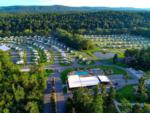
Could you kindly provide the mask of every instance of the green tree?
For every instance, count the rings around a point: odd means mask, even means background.
[[[139,82],[137,92],[137,97],[140,101],[144,101],[143,102],[147,100],[148,96],[146,92],[145,78],[143,77],[142,76],[139,80]]]
[[[140,105],[141,104],[135,104],[132,108],[132,109],[131,113],[142,113],[142,109]]]
[[[131,103],[127,100],[123,98],[121,101],[122,107],[121,105],[122,109],[122,113],[129,113],[127,112],[131,111],[132,107]]]
[[[114,88],[112,87],[110,87],[110,89],[108,93],[108,95],[106,101],[107,105],[111,105],[113,102],[113,98],[114,100],[116,96],[116,92]]]
[[[75,113],[75,108],[74,110],[72,99],[70,98],[68,98],[66,102],[66,105],[67,113]]]
[[[141,113],[150,113],[150,105],[148,104],[144,104],[143,112]]]
[[[28,102],[26,106],[26,111],[29,113],[40,113],[37,103],[33,102]]]
[[[10,109],[4,108],[3,111],[3,113],[10,113],[9,110]]]
[[[13,83],[12,87],[15,98],[15,99],[18,103],[20,100],[23,100],[25,95],[24,88],[20,87],[22,86],[17,86],[17,87],[16,89]]]
[[[97,95],[96,98],[93,99],[91,107],[91,112],[94,113],[103,113],[103,99],[102,95]]]
[[[113,63],[116,64],[118,60],[118,55],[116,53],[113,58]]]

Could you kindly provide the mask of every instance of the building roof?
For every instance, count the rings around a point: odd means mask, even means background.
[[[82,87],[90,86],[94,86],[100,83],[100,82],[96,76],[91,76],[93,77],[80,77],[80,79]]]
[[[77,75],[70,75],[68,78],[68,82],[69,88],[85,87],[92,86],[99,84],[100,82],[96,76],[88,77],[80,77]]]
[[[102,82],[110,82],[109,78],[106,76],[98,76],[98,77],[101,83]]]
[[[68,82],[69,88],[74,88],[81,87],[81,84],[80,79],[78,75],[73,75],[68,77]]]
[[[11,49],[5,45],[1,45],[0,48],[0,50],[5,51],[7,51]]]

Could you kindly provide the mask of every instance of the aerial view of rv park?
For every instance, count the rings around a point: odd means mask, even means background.
[[[150,9],[142,8],[128,8],[92,7],[71,7],[59,5],[42,6],[0,6],[0,113],[150,113]]]

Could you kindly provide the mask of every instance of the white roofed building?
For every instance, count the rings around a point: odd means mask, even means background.
[[[80,79],[78,75],[71,75],[73,76],[69,76],[68,79],[68,84],[69,88],[76,88],[81,87],[81,84]]]
[[[77,75],[72,75],[68,77],[68,85],[70,89],[74,88],[85,87],[89,87],[94,86],[99,84],[100,82],[96,76],[86,77],[80,77]]]
[[[0,50],[5,51],[9,51],[11,49],[5,45],[0,45]]]
[[[90,77],[80,77],[80,79],[82,87],[88,87],[98,85],[100,83],[97,77],[96,76],[92,76]]]
[[[110,81],[108,77],[103,75],[102,76],[98,76],[99,79],[101,83],[110,83]]]
[[[83,87],[90,87],[95,86],[101,84],[110,85],[111,83],[111,82],[107,76],[85,76],[73,75],[69,75],[68,78],[68,82],[67,80],[68,84],[68,88],[71,89],[73,89]]]

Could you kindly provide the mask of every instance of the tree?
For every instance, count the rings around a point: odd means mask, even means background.
[[[141,104],[135,104],[132,108],[132,109],[131,113],[142,113],[142,109],[140,105]]]
[[[81,88],[77,90],[73,93],[73,103],[77,112],[80,113],[90,113],[91,109],[90,111],[90,107],[92,100],[91,96],[89,95],[86,89],[82,88]]]
[[[10,62],[8,54],[5,53],[0,51],[0,113],[10,113],[8,112],[17,113],[37,113],[42,112],[42,106],[43,94],[45,87],[46,80],[45,76],[41,75],[39,75],[36,73],[33,74],[25,73],[20,72],[18,68],[11,62]],[[25,104],[28,103],[28,105]],[[38,71],[41,72],[43,71]]]
[[[150,105],[148,104],[144,104],[143,112],[141,113],[150,113]]]
[[[102,84],[101,87],[101,94],[104,100],[106,100],[107,96],[107,93],[106,86]]]
[[[20,87],[22,86],[17,86],[17,87],[16,89],[13,83],[12,87],[15,98],[15,99],[18,103],[20,100],[23,100],[25,95],[24,88]]]
[[[118,55],[116,53],[113,58],[113,63],[116,64],[118,60]]]
[[[3,113],[10,113],[9,110],[10,109],[4,108],[3,111]]]
[[[107,105],[111,105],[113,102],[113,98],[114,100],[116,96],[116,92],[114,88],[112,87],[110,87],[110,89],[108,93],[108,95],[106,101]]]
[[[72,99],[70,98],[68,98],[66,102],[66,105],[67,113],[75,113],[75,108],[74,110]]]
[[[99,86],[97,85],[93,88],[94,96],[96,98],[99,92]]]
[[[121,106],[122,104],[121,108],[122,106],[122,113],[129,113],[127,112],[131,111],[132,107],[131,103],[127,100],[123,98],[121,101]]]
[[[91,107],[91,112],[94,113],[103,113],[103,99],[102,95],[97,95],[96,98],[93,99]]]
[[[146,93],[146,91],[145,78],[143,77],[142,76],[139,80],[139,82],[137,92],[137,98],[142,101],[143,101],[143,102],[147,100],[148,96]]]
[[[26,111],[29,113],[40,113],[38,107],[37,103],[33,102],[28,102],[26,106]]]

